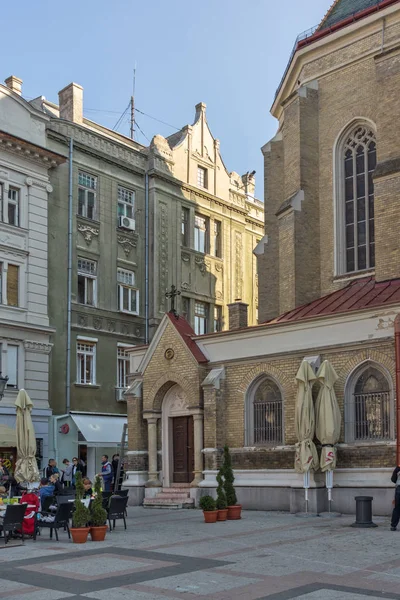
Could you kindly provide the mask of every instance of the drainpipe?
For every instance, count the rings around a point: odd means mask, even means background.
[[[72,307],[71,303],[72,285],[72,233],[73,185],[73,139],[70,137],[69,148],[69,176],[68,199],[68,256],[67,279],[67,336],[66,359],[66,403],[65,412],[68,414],[70,410],[71,378],[71,313]]]
[[[395,320],[395,349],[396,371],[396,434],[396,465],[400,466],[400,314],[398,314]]]
[[[149,180],[148,173],[146,170],[145,177],[145,343],[148,344],[149,342]]]

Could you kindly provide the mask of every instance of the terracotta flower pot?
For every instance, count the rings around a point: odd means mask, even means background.
[[[104,541],[106,534],[108,528],[106,524],[102,526],[91,526],[90,528],[90,532],[91,538],[93,542],[97,542]]]
[[[214,523],[217,521],[218,511],[216,510],[214,511],[203,511],[204,519],[205,523]]]
[[[218,512],[217,521],[226,521],[227,519],[228,512],[228,508],[224,509],[219,509]]]
[[[233,506],[229,506],[227,510],[228,510],[227,520],[237,520],[241,519],[241,514],[242,506],[240,505],[235,505]]]
[[[80,528],[70,528],[70,530],[72,537],[73,543],[86,543],[89,532],[90,527],[84,527]]]

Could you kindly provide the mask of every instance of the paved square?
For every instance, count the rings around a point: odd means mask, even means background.
[[[192,600],[197,597],[212,600],[372,600],[400,600],[400,533],[390,532],[388,519],[376,518],[378,529],[351,529],[355,517],[345,516],[332,520],[323,518],[304,520],[285,513],[243,512],[243,520],[212,524],[204,524],[202,512],[195,510],[149,510],[129,507],[128,528],[108,532],[105,542],[76,545],[69,541],[66,533],[61,531],[58,543],[44,535],[35,542],[27,540],[24,546],[0,549],[0,600],[61,600],[65,598],[103,600]]]

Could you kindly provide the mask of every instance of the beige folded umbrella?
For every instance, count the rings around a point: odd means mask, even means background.
[[[329,510],[331,509],[333,478],[333,471],[336,466],[336,457],[337,453],[335,445],[339,442],[341,427],[341,414],[334,389],[334,385],[338,378],[338,376],[330,362],[326,360],[322,364],[319,369],[317,376],[321,386],[316,402],[315,410],[316,416],[316,436],[321,443],[322,449],[320,463],[321,471],[326,472],[326,486],[328,490]]]
[[[17,412],[16,419],[17,459],[14,476],[17,482],[34,482],[40,479],[36,458],[36,441],[34,428],[31,415],[33,404],[29,396],[25,390],[20,390],[15,402]]]
[[[308,512],[308,490],[310,486],[310,470],[314,470],[318,469],[318,456],[315,445],[313,441],[315,429],[315,419],[314,406],[312,396],[312,383],[317,379],[309,362],[304,359],[296,375],[297,386],[298,386],[295,411],[295,428],[298,441],[295,447],[295,469],[297,473],[302,473],[304,476],[303,486],[305,490],[306,512]]]

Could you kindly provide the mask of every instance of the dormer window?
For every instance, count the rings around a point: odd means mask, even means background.
[[[197,173],[197,183],[198,187],[206,189],[208,188],[208,174],[207,169],[202,167],[198,166]]]

